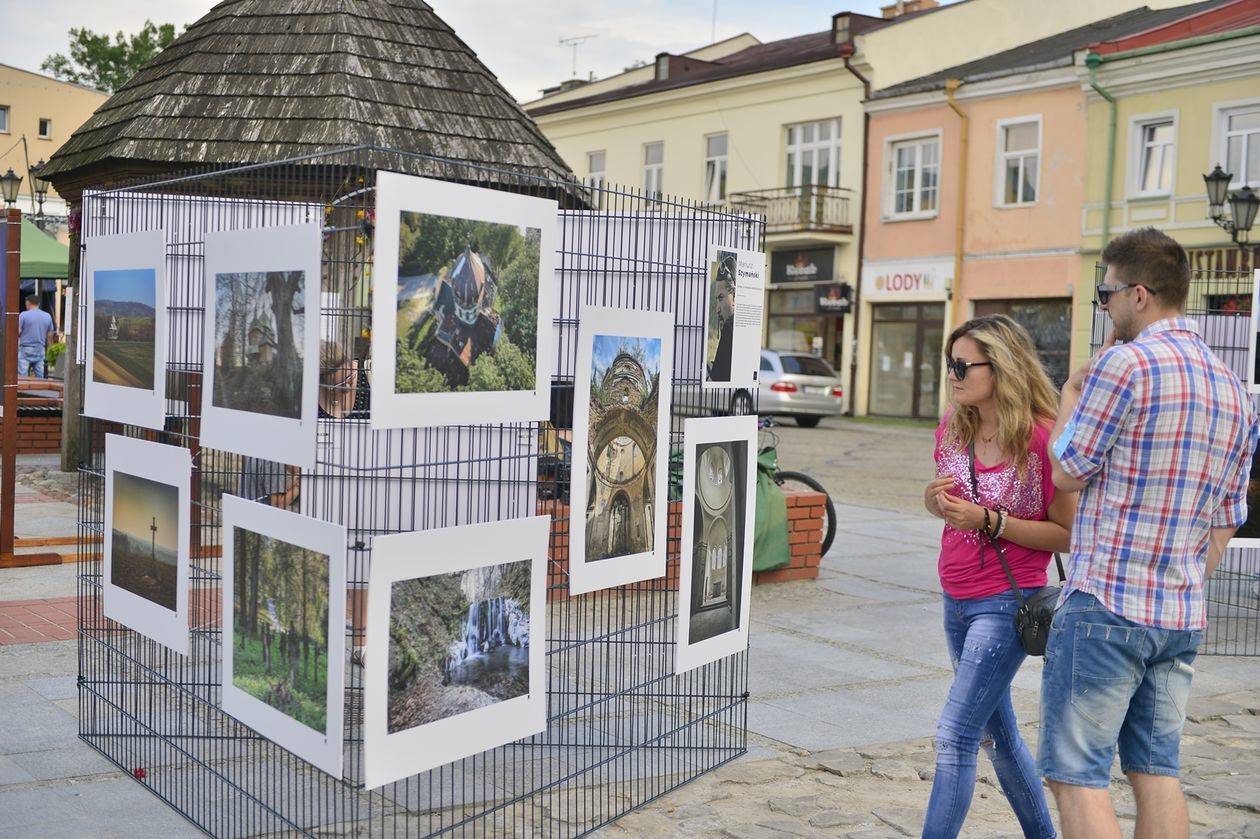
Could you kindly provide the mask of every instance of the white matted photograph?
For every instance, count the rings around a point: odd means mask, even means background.
[[[550,517],[537,517],[381,536],[374,538],[367,611],[364,713],[364,783],[369,790],[535,734],[546,728],[545,614],[546,610],[545,574]]]
[[[107,433],[105,440],[105,479],[103,599],[104,615],[186,656],[188,650],[188,608],[191,457],[187,449]]]
[[[541,198],[387,172],[377,172],[374,266],[371,423],[374,428],[388,428],[544,420],[549,416],[557,236],[557,203]]]
[[[569,593],[579,594],[665,575],[670,415],[674,343],[673,314],[587,306],[581,310],[575,375],[569,556]]]
[[[710,247],[705,314],[705,354],[703,387],[755,387],[759,370],[765,279],[765,254],[714,245]]]
[[[1260,445],[1257,445],[1256,450],[1253,455],[1249,470],[1249,478],[1247,490],[1247,519],[1237,530],[1229,543],[1229,547],[1240,548],[1260,548]]]
[[[223,499],[222,710],[269,739],[335,778],[342,775],[345,652],[346,576],[346,532],[344,527],[224,494]]]
[[[205,307],[201,445],[310,469],[315,463],[319,353],[321,230],[317,223],[206,233],[205,238]]]
[[[91,417],[162,430],[165,420],[165,376],[167,349],[166,272],[165,233],[160,230],[135,233],[85,237],[83,263],[84,339],[86,370],[84,380],[83,411]]]
[[[1260,394],[1260,311],[1257,307],[1260,303],[1260,267],[1254,271],[1253,280],[1253,292],[1251,306],[1251,324],[1249,334],[1249,353],[1247,357],[1245,382],[1249,393]]]
[[[757,419],[754,415],[685,420],[684,427],[684,467],[675,673],[681,673],[747,649],[755,510],[755,460],[757,449]]]

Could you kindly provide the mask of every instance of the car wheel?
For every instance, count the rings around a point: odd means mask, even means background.
[[[797,424],[801,427],[806,428],[813,428],[819,425],[822,417],[814,416],[797,416],[795,419]]]
[[[742,416],[754,413],[754,408],[751,394],[747,391],[742,389],[735,392],[731,399],[729,413],[733,416]]]

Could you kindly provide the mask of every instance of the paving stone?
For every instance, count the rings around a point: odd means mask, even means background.
[[[669,812],[669,815],[676,820],[681,822],[686,820],[713,816],[715,812],[713,808],[706,804],[694,803],[681,806]]]
[[[735,825],[724,827],[721,835],[734,839],[781,839],[786,836],[816,837],[818,834],[810,829],[797,824],[785,821],[770,821],[757,824]]]
[[[817,811],[823,806],[819,801],[819,796],[813,795],[793,798],[772,798],[767,801],[767,805],[771,811],[780,813],[798,818],[803,818]]]
[[[798,766],[791,765],[783,761],[776,760],[745,765],[737,764],[729,767],[723,771],[721,780],[730,783],[740,784],[763,785],[776,782],[788,778],[796,778],[805,774],[805,770]]]
[[[803,765],[810,769],[821,770],[841,776],[849,776],[857,774],[865,774],[868,770],[867,759],[853,749],[841,749],[812,754]]]
[[[1186,794],[1219,806],[1244,808],[1260,814],[1260,785],[1254,775],[1246,776],[1217,776],[1204,783],[1185,783]]]
[[[879,808],[872,810],[872,814],[904,836],[920,836],[923,829],[925,811],[920,809],[898,808]]]
[[[1188,721],[1198,723],[1229,715],[1235,715],[1243,712],[1243,706],[1231,700],[1220,698],[1205,698],[1201,699],[1193,699],[1188,703],[1186,716]]]
[[[844,833],[845,839],[900,839],[904,834],[890,827],[875,827]]]
[[[1260,716],[1248,714],[1234,714],[1232,715],[1227,715],[1222,718],[1233,730],[1245,732],[1252,734],[1260,735]]]
[[[877,777],[893,781],[921,781],[920,775],[917,770],[909,764],[903,761],[894,759],[876,760],[871,767],[871,774]]]
[[[836,809],[832,809],[819,812],[810,817],[809,822],[812,826],[822,829],[829,829],[844,826],[862,824],[867,818],[864,814],[852,811]]]

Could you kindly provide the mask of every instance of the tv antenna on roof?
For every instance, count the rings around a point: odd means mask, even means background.
[[[591,39],[598,37],[598,35],[588,35],[586,36],[577,36],[559,39],[558,43],[563,46],[571,46],[573,51],[572,72],[571,78],[576,79],[577,51],[579,45]]]

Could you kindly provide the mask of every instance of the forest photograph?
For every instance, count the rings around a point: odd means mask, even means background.
[[[524,560],[429,576],[395,581],[390,588],[389,615],[387,732],[393,734],[528,694],[530,685],[530,621],[531,561]]]
[[[535,389],[541,232],[539,228],[419,212],[400,211],[396,309],[395,393],[402,394],[484,391],[531,391]]]
[[[261,271],[216,274],[214,292],[214,371],[212,403],[215,407],[299,420],[302,408],[305,334],[305,271]]]
[[[236,688],[319,733],[328,733],[330,556],[244,527],[232,527],[233,578],[232,591],[233,623],[231,681]]]
[[[177,609],[179,557],[179,487],[115,470],[112,489],[110,583],[173,612]]]
[[[98,270],[93,273],[92,313],[94,334],[93,339],[91,377],[97,383],[150,390],[154,389],[156,326],[156,271],[150,267],[141,269]]]

